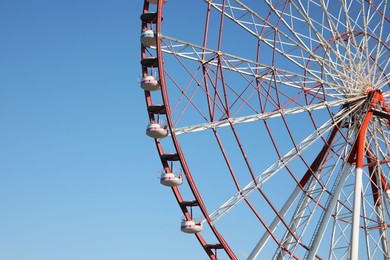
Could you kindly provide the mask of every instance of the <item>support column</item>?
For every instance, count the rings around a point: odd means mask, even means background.
[[[357,137],[356,162],[355,184],[354,191],[354,199],[352,213],[352,227],[350,241],[351,241],[349,259],[352,260],[358,260],[359,246],[360,215],[361,211],[362,185],[363,162],[365,153],[365,148],[366,132],[373,113],[371,109],[373,108],[381,97],[383,98],[379,92],[375,92],[372,96],[373,98],[371,101],[368,112],[366,114]]]
[[[352,166],[350,163],[347,163],[342,171],[339,182],[337,186],[332,195],[331,201],[330,202],[325,212],[325,214],[319,227],[318,231],[311,247],[309,251],[307,259],[310,260],[314,259],[316,254],[318,250],[322,239],[325,233],[326,228],[336,205],[338,201],[340,193],[343,187],[348,175],[350,174]]]
[[[358,260],[359,240],[360,218],[361,204],[362,179],[362,172],[363,172],[362,168],[356,168],[355,182],[354,193],[354,199],[352,217],[352,224],[351,239],[350,260]]]

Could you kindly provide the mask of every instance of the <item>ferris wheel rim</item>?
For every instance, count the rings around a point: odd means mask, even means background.
[[[169,102],[165,81],[165,74],[163,58],[163,51],[161,42],[163,38],[168,38],[162,36],[160,25],[161,27],[163,1],[158,1],[158,8],[157,33],[160,37],[157,37],[157,44],[156,48],[158,60],[159,77],[162,85],[163,98],[166,111],[165,113],[168,120],[168,126],[170,130],[170,135],[173,140],[177,155],[182,165],[184,165],[183,169],[186,174],[189,184],[197,202],[205,218],[203,222],[207,221],[220,243],[219,247],[224,249],[231,258],[237,258],[227,243],[216,229],[210,217],[200,195],[197,190],[195,182],[193,181],[182,151],[181,150],[179,142],[175,136],[182,133],[176,129],[171,121]],[[217,133],[215,129],[216,122],[210,122],[207,128],[212,130],[212,131],[218,140]],[[229,126],[234,132],[234,122],[229,118],[222,122],[227,126]],[[181,205],[181,207],[187,219],[191,218],[186,211],[185,206]],[[176,198],[180,197],[180,193],[177,188],[173,188]],[[148,9],[148,0],[145,0],[144,11]],[[150,120],[154,121],[154,114],[149,112]],[[388,96],[390,92],[384,92],[382,96]],[[206,250],[207,251],[205,242],[201,241],[201,243]],[[361,99],[364,95],[362,96],[355,96],[354,99]],[[212,253],[208,252],[210,258],[215,257]],[[160,146],[159,150],[161,158],[163,154]],[[325,103],[324,108],[329,109],[329,105]],[[199,240],[203,240],[200,235],[196,234]],[[344,103],[347,103],[348,98],[343,98]],[[159,140],[155,140],[158,147],[159,145]],[[280,112],[280,116],[284,117],[284,113]],[[316,124],[314,119],[312,117],[313,124]],[[153,104],[147,102],[148,106]],[[302,111],[308,111],[308,109],[303,109]],[[204,1],[209,3],[213,1]],[[149,97],[146,94],[147,101]],[[386,73],[384,78],[387,78]],[[250,202],[247,203],[250,207]],[[207,249],[213,248],[211,246]],[[389,48],[385,45],[387,49]],[[254,211],[255,215],[256,211]]]

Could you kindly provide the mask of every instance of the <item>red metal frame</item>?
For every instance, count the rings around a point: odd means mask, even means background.
[[[208,244],[199,232],[195,234],[210,259],[217,259],[217,250],[224,250],[230,259],[237,259],[237,257],[212,222],[207,211],[206,207],[194,181],[175,133],[172,129],[174,128],[166,83],[161,38],[157,37],[156,56],[158,63],[159,78],[162,97],[166,113],[167,124],[171,134],[171,140],[180,163],[196,203],[209,225],[219,244]],[[216,70],[214,84],[209,84],[210,75],[206,64],[202,65],[205,90],[207,97],[209,116],[209,121],[220,120],[215,118],[215,112],[217,108],[217,99],[225,106],[221,108],[228,119],[231,115],[221,59],[218,55],[218,65]],[[384,98],[379,91],[369,91],[366,99],[371,99],[370,108],[367,112],[358,134],[357,139],[348,158],[349,163],[355,163],[357,168],[364,168],[364,156],[371,162],[365,150],[365,138],[367,129],[373,114],[372,110],[379,101],[384,102]],[[287,164],[286,169],[294,180],[303,190],[310,178],[318,178],[312,173],[319,170],[329,152],[329,148],[335,139],[336,134],[342,134],[338,124],[332,131],[330,136],[326,141],[323,137],[324,146],[311,165],[300,155],[299,156],[308,169],[299,181]],[[258,93],[261,113],[266,111],[267,106],[273,106],[277,109],[281,109],[281,98],[285,98],[290,102],[297,102],[293,97],[287,97],[279,88],[275,79],[272,84],[271,81],[264,93]],[[237,190],[241,189],[237,177],[226,153],[226,151],[215,128],[213,132]],[[229,124],[252,179],[256,182],[256,177],[249,162],[234,125]],[[186,219],[190,221],[192,217],[178,187],[173,187],[172,191]],[[277,209],[261,188],[256,188],[290,233],[295,236],[283,217],[280,216]],[[155,143],[163,166],[166,172],[171,172],[171,168],[168,160],[164,158],[165,151],[161,142],[155,138]],[[304,97],[306,104],[310,104],[316,100],[325,100],[326,96],[304,91],[299,98]],[[162,24],[163,0],[158,0],[157,13],[156,34],[160,36]],[[266,230],[270,231],[266,223],[249,200],[245,196],[244,200]],[[204,34],[203,47],[207,48],[210,12],[210,3],[207,8],[206,25]],[[267,121],[263,120],[277,155],[281,158],[277,143]],[[282,120],[293,145],[297,148],[297,144],[285,116],[281,115]],[[222,12],[219,30],[218,51],[221,47],[224,21],[224,12]],[[146,107],[154,105],[149,91],[145,91]],[[147,58],[148,55],[145,48],[141,46],[141,59]],[[148,13],[150,4],[145,0],[144,4],[143,13]],[[155,112],[149,112],[149,122],[155,122]],[[378,190],[373,185],[374,200],[378,200],[377,196]],[[144,77],[148,74],[148,68],[143,66],[142,71]],[[315,128],[316,122],[311,112],[308,113]],[[382,175],[381,181],[384,188],[389,189]],[[272,237],[278,245],[282,246],[280,241],[271,233]],[[275,66],[276,55],[273,51],[272,66]],[[294,253],[282,248],[294,258],[298,259]],[[258,46],[257,60],[260,60],[260,42]],[[141,30],[147,29],[147,24],[143,23]],[[390,112],[386,104],[382,110]],[[276,78],[276,72],[272,70],[272,76]],[[379,181],[373,177],[372,184]],[[256,79],[256,84],[261,85],[260,80]],[[331,111],[327,107],[328,113],[332,116]],[[301,243],[302,247],[307,248],[307,246]],[[284,8],[287,8],[288,2],[286,2]],[[271,11],[267,19],[271,18]],[[319,90],[324,87],[318,85]],[[222,9],[226,8],[224,3]],[[369,167],[370,172],[374,170]],[[248,104],[245,99],[244,104]],[[298,237],[293,237],[298,241]]]
[[[174,132],[171,131],[171,137],[182,168],[195,199],[202,213],[210,224],[211,221],[207,212],[206,208],[194,182],[177,139]],[[220,244],[216,245],[212,245],[207,243],[200,233],[196,233],[195,235],[210,259],[217,259],[216,250],[224,250],[231,259],[237,259],[237,258],[222,236],[215,227],[214,225],[210,225],[210,227]],[[165,80],[163,56],[161,50],[161,39],[157,36],[157,53],[159,77],[161,88],[162,96],[166,112],[167,122],[169,129],[174,129],[171,120],[170,109],[167,90]],[[173,193],[186,219],[191,221],[192,217],[185,204],[178,187],[172,187]],[[159,0],[157,7],[157,15],[156,34],[159,35],[161,31],[163,7],[163,1]],[[155,139],[156,146],[162,162],[165,171],[170,172],[170,167],[168,161],[163,159],[162,158],[165,153],[161,143],[158,139]],[[153,105],[151,96],[149,91],[145,91],[146,107]],[[147,13],[149,10],[149,3],[145,0],[144,3],[143,13]],[[145,48],[141,46],[141,59],[146,58]],[[153,123],[155,120],[155,114],[150,112],[149,113],[149,120]],[[145,77],[147,74],[147,68],[143,66],[142,72]],[[141,30],[143,30],[148,26],[143,23]]]

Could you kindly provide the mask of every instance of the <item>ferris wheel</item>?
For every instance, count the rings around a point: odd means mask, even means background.
[[[390,24],[387,1],[363,0],[207,0],[187,1],[145,0],[141,17],[141,86],[144,91],[149,119],[146,134],[154,139],[163,168],[160,178],[161,184],[171,188],[183,215],[181,231],[195,235],[200,244],[211,259],[390,259],[389,231],[390,219],[390,112],[389,104],[390,84]]]

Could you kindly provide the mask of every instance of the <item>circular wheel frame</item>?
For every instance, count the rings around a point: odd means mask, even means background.
[[[388,106],[389,84],[389,19],[386,15],[387,1],[327,1],[279,1],[221,0],[152,2],[144,0],[141,32],[153,30],[155,34],[155,44],[141,45],[142,77],[155,76],[161,88],[153,91],[144,90],[150,124],[161,124],[161,131],[168,130],[169,135],[154,139],[165,173],[174,173],[178,168],[183,173],[184,183],[180,186],[172,185],[172,190],[187,223],[195,223],[196,228],[183,230],[195,235],[207,254],[212,259],[227,258],[269,259],[274,258],[317,259],[378,259],[379,255],[390,260],[388,227],[390,222],[390,143],[389,139],[390,111]]]

